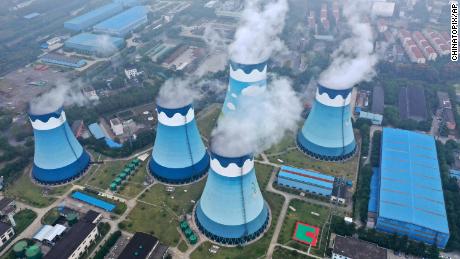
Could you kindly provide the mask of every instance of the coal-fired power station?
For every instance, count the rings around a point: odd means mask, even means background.
[[[262,234],[268,225],[269,219],[269,209],[262,196],[256,177],[253,157],[249,155],[240,157],[225,157],[212,153],[211,158],[210,167],[206,184],[201,198],[197,204],[195,211],[195,221],[200,231],[213,241],[229,245],[240,245],[255,239]]]
[[[202,177],[207,171],[209,167],[209,156],[203,143],[196,124],[194,110],[191,104],[178,108],[166,108],[159,105],[156,107],[158,118],[156,136],[149,167],[151,174],[160,181],[173,184],[182,184],[194,181]]]
[[[90,162],[90,157],[77,140],[73,134],[66,120],[65,111],[61,108],[53,112],[44,114],[35,114],[29,111],[29,116],[33,129],[35,141],[34,164],[33,163],[32,175],[35,180],[42,184],[59,184],[68,182],[76,178],[85,172]]]
[[[249,95],[257,93],[261,88],[265,90],[267,83],[267,61],[261,63],[255,64],[243,64],[232,61],[230,61],[230,71],[229,84],[222,111],[224,115],[236,110],[238,106],[240,96]]]
[[[315,100],[311,110],[302,128],[297,137],[297,142],[299,147],[303,152],[312,157],[320,160],[333,161],[341,161],[352,157],[356,149],[356,144],[352,127],[350,105],[352,88],[341,90],[337,90],[318,84]]]

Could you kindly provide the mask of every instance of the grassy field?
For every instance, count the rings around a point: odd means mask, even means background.
[[[221,111],[221,104],[213,104],[206,109],[200,112],[197,117],[197,121],[198,127],[202,136],[207,139],[209,140],[209,138],[214,127],[215,127],[216,123]]]
[[[133,198],[139,194],[145,187],[143,184],[146,177],[148,173],[145,168],[145,164],[141,164],[138,168],[136,172],[131,176],[126,184],[119,189],[119,194],[125,197],[132,198]]]
[[[182,240],[181,240],[178,246],[178,249],[182,252],[186,252],[188,250],[188,246],[186,241]]]
[[[297,211],[288,210],[285,220],[278,239],[278,243],[290,246],[294,248],[299,249],[306,251],[308,250],[308,246],[297,242],[291,239],[294,232],[296,222],[300,221],[320,228],[320,234],[324,230],[324,226],[329,216],[329,208],[317,205],[311,204],[298,200],[294,200],[290,202],[290,206],[294,207]],[[321,241],[319,240],[316,248],[312,248],[311,252],[319,256],[323,256],[325,245],[326,238],[321,235]],[[319,217],[311,214],[313,212],[318,213]]]
[[[55,207],[55,208],[50,209],[42,218],[41,220],[42,224],[52,225],[60,216],[60,214],[58,210],[59,209]]]
[[[231,248],[221,247],[215,255],[211,254],[208,250],[213,244],[209,242],[204,243],[199,247],[191,254],[191,259],[211,258],[221,258],[225,259],[228,258],[237,259],[256,258],[263,257],[266,253],[268,249],[278,218],[284,199],[282,196],[276,194],[265,192],[263,192],[263,196],[269,205],[271,210],[272,221],[269,229],[262,238],[258,240],[258,241],[247,246]]]
[[[24,209],[15,214],[14,217],[13,217],[16,223],[15,232],[16,235],[18,235],[22,232],[34,221],[37,216],[37,214],[33,211],[29,209]]]
[[[86,184],[88,186],[102,190],[107,190],[110,184],[122,170],[124,167],[129,161],[114,161],[112,162],[107,162],[101,165],[99,169],[95,172],[92,173]]]
[[[313,259],[314,257],[307,256],[303,254],[301,254],[296,251],[290,250],[280,247],[276,247],[273,254],[272,258],[275,259]]]
[[[28,204],[35,207],[40,207],[40,208],[48,206],[57,199],[54,197],[61,195],[70,189],[70,185],[63,186],[57,187],[50,187],[45,197],[44,192],[45,188],[37,185],[32,182],[30,178],[29,172],[30,168],[28,168],[19,178],[6,187],[6,196],[12,197],[20,201]]]
[[[139,202],[135,208],[128,215],[126,220],[119,224],[121,229],[130,232],[136,232],[138,231],[148,233],[154,235],[167,245],[172,246],[176,246],[181,239],[180,235],[177,229],[179,222],[177,217],[170,210],[170,209],[163,205],[158,205],[152,206],[152,205]]]
[[[286,151],[286,149],[291,148],[296,148],[295,138],[295,134],[293,133],[287,133],[281,141],[264,152],[267,156],[273,155]]]
[[[140,196],[140,200],[150,204],[159,205],[165,204],[169,209],[177,215],[181,215],[185,213],[191,213],[195,204],[192,200],[196,202],[200,197],[205,185],[206,179],[203,179],[195,184],[180,187],[176,187],[174,191],[170,193],[166,191],[166,186],[158,184],[147,190]]]

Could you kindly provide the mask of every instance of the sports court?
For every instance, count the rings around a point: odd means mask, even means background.
[[[319,232],[320,230],[318,227],[312,226],[302,222],[298,221],[297,221],[292,239],[305,244],[309,245],[313,247],[316,247],[318,239]]]

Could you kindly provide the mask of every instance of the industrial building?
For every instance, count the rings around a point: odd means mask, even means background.
[[[90,157],[77,140],[73,134],[66,120],[64,109],[60,108],[54,112],[43,114],[36,114],[29,112],[30,121],[33,128],[35,144],[34,158],[34,162],[32,170],[32,175],[35,180],[43,184],[59,184],[68,182],[78,177],[83,174],[89,165]]]
[[[78,53],[89,55],[103,56],[104,57],[113,55],[117,51],[125,46],[125,42],[123,38],[107,36],[108,35],[101,35],[89,33],[82,33],[72,37],[65,41],[64,46],[65,51],[74,51]]]
[[[304,170],[288,166],[282,166],[278,174],[277,179],[277,184],[307,192],[324,196],[331,196],[333,190],[335,178],[334,177],[308,170]]]
[[[94,32],[98,33],[109,34],[114,36],[123,37],[149,21],[147,16],[148,10],[145,6],[135,6],[98,24],[93,27]]]
[[[301,130],[297,136],[297,142],[299,149],[308,155],[316,159],[330,161],[340,161],[348,159],[354,155],[356,148],[356,144],[351,121],[351,114],[350,107],[352,87],[341,90],[337,90],[318,84],[315,98],[312,109],[309,114]]]
[[[83,59],[79,58],[69,57],[63,55],[55,54],[47,54],[43,56],[40,59],[41,62],[49,64],[56,65],[73,68],[80,68],[86,65],[88,63]]]
[[[222,112],[224,115],[233,111],[237,109],[240,96],[249,94],[258,88],[266,88],[267,82],[267,61],[261,63],[255,64],[244,64],[238,63],[234,61],[230,61],[229,68],[230,66],[230,74],[228,90],[226,95]]]
[[[116,3],[111,3],[106,5],[105,5],[98,8],[82,15],[69,20],[64,23],[64,28],[75,31],[80,31],[85,30],[90,27],[124,10],[122,4]]]
[[[431,244],[435,244],[441,248],[445,247],[449,238],[449,231],[436,148],[435,141],[432,136],[393,128],[383,128],[380,170],[375,170],[371,182],[371,197],[369,206],[370,212],[375,214],[376,220],[375,226],[377,230],[407,236],[411,239]]]
[[[99,234],[97,226],[98,223],[101,218],[101,214],[91,210],[90,209],[85,216],[72,226],[70,230],[63,235],[43,258],[46,259],[58,259],[62,258],[73,259],[77,259],[81,257],[83,253],[87,252],[89,247],[93,244]]]
[[[404,87],[400,89],[399,96],[399,114],[401,119],[411,119],[419,122],[426,120],[428,116],[427,111],[425,93],[423,87],[419,86],[407,86],[409,87]]]
[[[336,235],[333,241],[332,246],[333,247],[332,254],[332,259],[366,259],[370,258],[375,259],[387,259],[387,250],[376,245],[356,238],[351,237],[347,237]]]
[[[164,108],[159,102],[156,109],[158,121],[155,141],[149,166],[150,173],[161,182],[180,184],[186,183],[197,180],[205,174],[209,167],[209,156],[203,143],[197,127],[193,108],[191,104],[182,107],[174,108]]]
[[[263,233],[267,227],[270,218],[268,206],[264,200],[257,181],[254,166],[254,158],[250,155],[239,157],[225,157],[212,153],[210,167],[206,184],[201,197],[195,209],[195,221],[200,231],[213,241],[225,244],[234,245],[241,245],[255,239]]]
[[[151,235],[144,233],[140,232],[136,232],[131,238],[118,257],[118,258],[123,259],[163,259],[167,255],[168,247],[160,243],[158,239]]]

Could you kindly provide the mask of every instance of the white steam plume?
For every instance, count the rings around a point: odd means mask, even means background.
[[[237,157],[249,154],[256,154],[262,152],[281,140],[287,132],[296,132],[298,123],[301,118],[302,106],[300,100],[291,86],[291,82],[284,78],[276,78],[266,89],[255,95],[240,96],[239,107],[230,115],[221,117],[217,126],[212,133],[212,151],[220,155],[230,157]]]
[[[67,81],[59,81],[51,90],[37,97],[30,102],[30,111],[34,114],[44,114],[56,111],[58,109],[64,105],[70,105],[75,104],[81,106],[88,103],[88,99],[82,94],[81,89],[81,85],[79,82],[71,83]]]
[[[368,14],[370,9],[370,4],[369,0],[348,0],[344,5],[343,13],[351,30],[351,37],[343,40],[337,50],[332,53],[332,62],[328,68],[320,75],[319,80],[320,84],[333,89],[348,89],[363,81],[370,81],[376,73],[375,66],[378,61],[378,56],[374,49],[374,38],[371,25],[363,20],[364,15]]]
[[[118,50],[118,48],[114,45],[109,36],[105,35],[99,35],[97,38],[97,44],[99,48],[102,55],[108,55]]]
[[[288,11],[288,5],[287,0],[275,0],[265,4],[263,0],[247,0],[245,3],[245,8],[242,14],[239,27],[236,32],[234,41],[229,47],[229,52],[232,59],[237,62],[245,64],[250,64],[259,63],[269,58],[274,51],[282,51],[286,48],[284,44],[278,36],[284,28],[285,18]]]
[[[217,80],[210,80],[195,76],[190,76],[186,78],[172,78],[167,80],[162,86],[159,92],[157,99],[157,104],[163,107],[171,109],[180,108],[192,103],[194,101],[198,101],[205,97],[205,95],[210,95],[223,92],[226,86]]]

